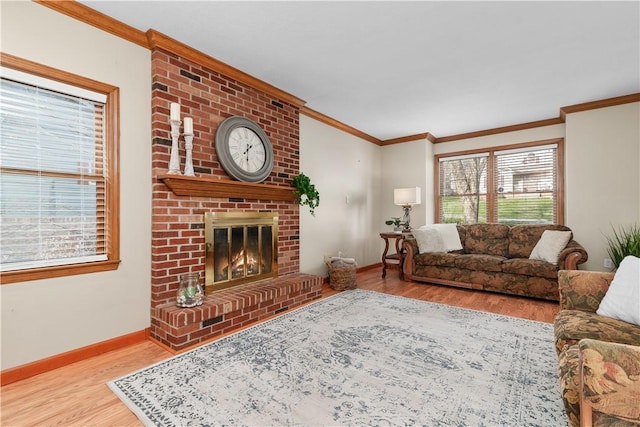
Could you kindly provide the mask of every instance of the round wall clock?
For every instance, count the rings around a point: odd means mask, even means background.
[[[268,177],[273,168],[274,160],[272,144],[264,131],[254,122],[246,118],[238,116],[234,116],[226,119],[217,127],[215,138],[215,147],[219,162],[227,174],[238,180],[248,182],[262,182]]]

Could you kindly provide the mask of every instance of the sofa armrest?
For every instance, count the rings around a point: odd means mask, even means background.
[[[629,422],[636,423],[640,422],[640,347],[588,339],[584,339],[579,342],[580,356],[580,370],[581,386],[580,395],[581,417],[584,421],[583,425],[588,425],[593,411],[612,416]]]
[[[593,312],[597,310],[601,301],[604,297],[614,276],[613,273],[604,272],[573,270],[560,270],[558,273],[558,281],[560,301],[560,309],[579,310]]]
[[[406,281],[410,281],[412,279],[413,269],[414,264],[413,257],[419,253],[419,249],[415,238],[405,238],[403,241],[402,246],[405,252],[404,255],[404,261],[402,267],[404,278]]]
[[[584,247],[574,240],[571,240],[563,250],[559,253],[558,263],[559,269],[564,270],[576,270],[578,264],[582,264],[588,260],[588,255]]]

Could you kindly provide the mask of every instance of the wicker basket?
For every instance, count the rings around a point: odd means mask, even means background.
[[[356,264],[345,265],[344,263],[327,262],[327,265],[329,273],[329,283],[331,288],[337,290],[356,289]]]

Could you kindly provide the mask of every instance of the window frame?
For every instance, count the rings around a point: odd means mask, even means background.
[[[106,260],[80,263],[50,266],[0,272],[0,284],[7,284],[19,282],[107,271],[116,270],[120,263],[119,205],[120,201],[119,191],[119,88],[114,86],[40,64],[5,53],[0,53],[0,66],[103,94],[106,96],[104,132],[105,136],[105,159],[107,169],[105,184],[106,219],[105,224],[105,246]]]
[[[486,197],[487,223],[497,223],[497,198],[499,194],[495,183],[496,153],[511,150],[542,147],[548,145],[557,145],[556,151],[557,161],[557,180],[555,204],[556,216],[556,224],[564,225],[565,221],[564,168],[564,138],[554,138],[550,139],[519,143],[453,152],[437,154],[434,157],[434,191],[435,199],[434,203],[435,209],[434,216],[436,224],[442,222],[440,215],[441,207],[440,180],[440,169],[441,161],[450,158],[483,154],[488,154],[487,163],[487,190]]]

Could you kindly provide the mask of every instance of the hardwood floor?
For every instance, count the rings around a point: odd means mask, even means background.
[[[1,407],[0,425],[7,427],[31,426],[141,426],[140,422],[108,388],[106,382],[170,357],[172,353],[148,341],[114,351],[5,386],[0,389]],[[386,279],[382,279],[380,267],[358,273],[357,281],[358,288],[473,309],[491,312],[545,322],[552,322],[559,308],[557,303],[443,286],[405,282],[399,280],[397,271],[388,271]],[[323,297],[338,293],[325,285],[323,292]]]

